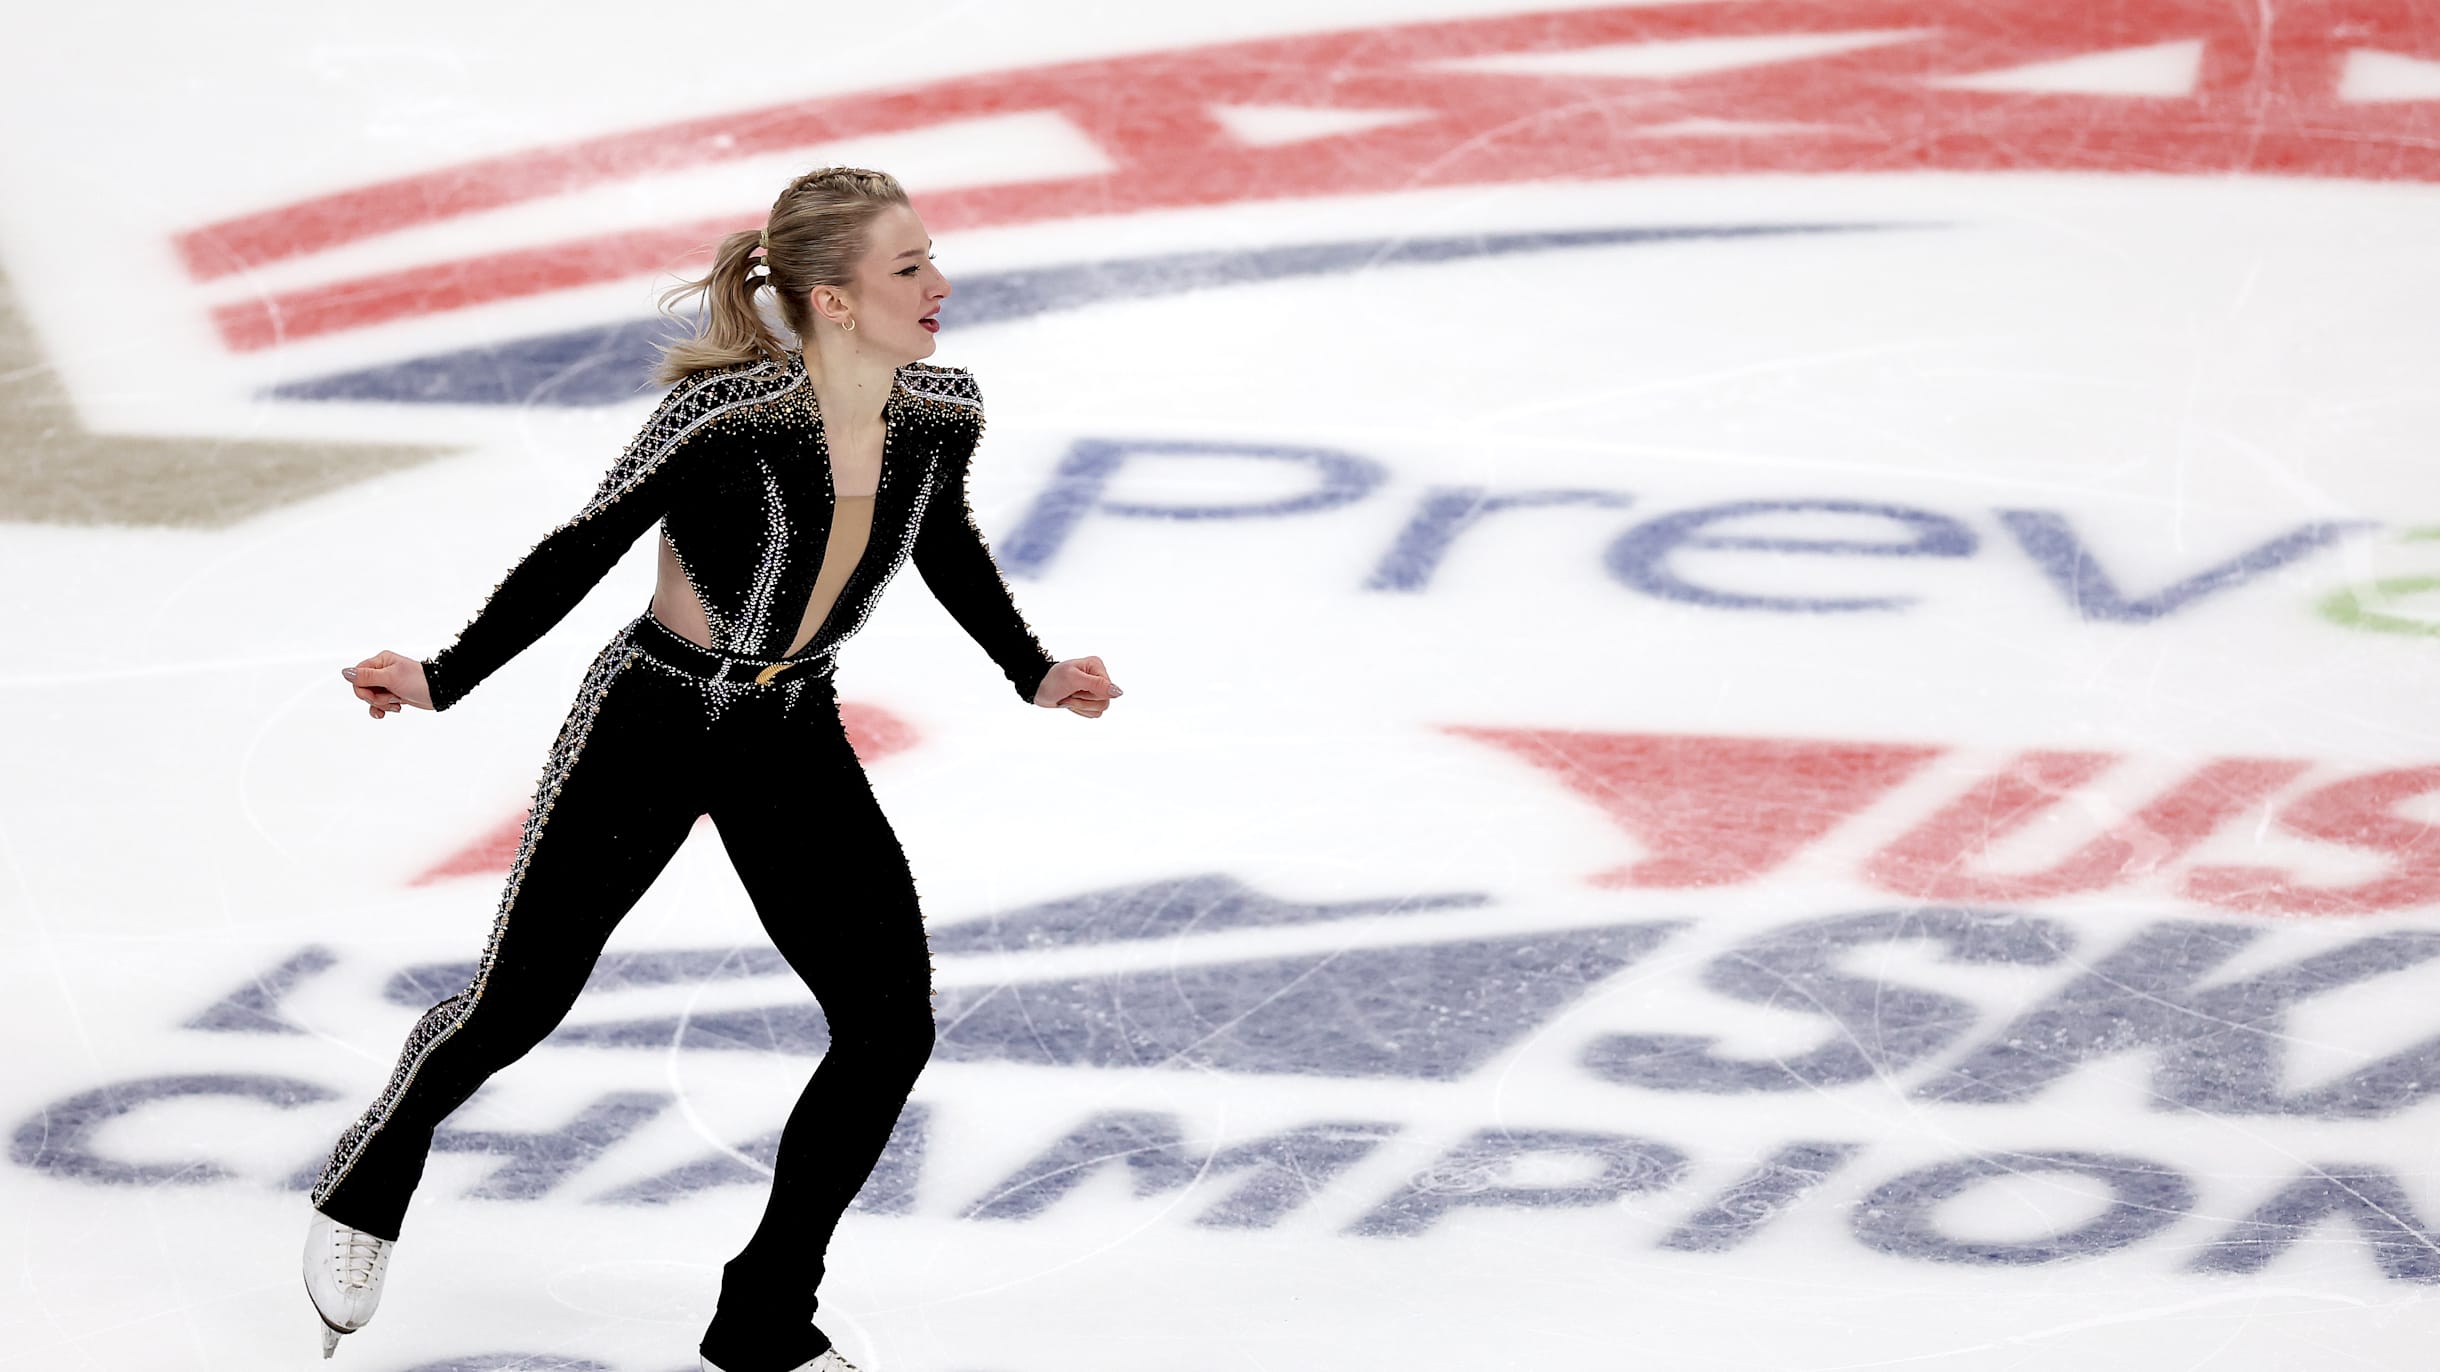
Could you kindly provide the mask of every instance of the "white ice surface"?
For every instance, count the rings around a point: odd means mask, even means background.
[[[2433,1103],[2396,1080],[2295,1113],[2197,1108],[2163,1087],[2150,1050],[2094,1058],[2019,1104],[1962,1104],[1914,1093],[2142,931],[2180,922],[2259,935],[2205,984],[2440,931],[2429,899],[2357,915],[2266,917],[2197,900],[2181,882],[2196,866],[2262,864],[2329,887],[2376,879],[2399,859],[2279,826],[2294,798],[2353,776],[2440,763],[2440,594],[2394,587],[2439,575],[2438,363],[2440,189],[2325,179],[2038,174],[1646,178],[1228,205],[943,234],[948,275],[1222,247],[1643,225],[1875,222],[1885,231],[1564,249],[1232,286],[944,332],[940,360],[974,368],[992,405],[974,510],[995,541],[1016,530],[1079,440],[1174,440],[1330,448],[1379,464],[1364,499],[1276,520],[1089,517],[1014,593],[1056,656],[1101,655],[1128,695],[1101,721],[1025,709],[908,571],[844,657],[842,696],[911,725],[915,742],[871,766],[937,933],[995,914],[1215,873],[1280,902],[1380,901],[1387,914],[938,959],[945,992],[1230,965],[1680,921],[1652,952],[1567,996],[1459,1076],[937,1059],[915,1089],[930,1128],[911,1212],[850,1215],[832,1248],[822,1324],[870,1372],[1692,1367],[1780,1372],[2125,1368],[2266,1372],[2419,1366],[2440,1333],[2431,1238],[2386,1273],[2362,1231],[2324,1220],[2251,1275],[2187,1267],[2300,1172],[2384,1169],[2440,1232]],[[363,719],[335,670],[375,650],[438,647],[516,555],[577,504],[646,410],[266,404],[269,382],[644,314],[649,283],[623,281],[234,357],[209,335],[210,289],[164,293],[168,234],[214,218],[432,165],[800,95],[1145,48],[1411,19],[1475,6],[1336,0],[1329,6],[871,9],[825,29],[806,7],[732,7],[718,17],[427,8],[412,37],[322,8],[70,8],[44,17],[47,54],[6,92],[4,267],[87,425],[119,432],[426,441],[462,451],[214,530],[0,524],[0,758],[0,1125],[13,1151],[0,1170],[0,1368],[192,1370],[306,1366],[316,1335],[294,1271],[304,1200],[290,1186],[380,1086],[416,1010],[382,995],[398,969],[472,959],[491,921],[499,874],[414,881],[520,809],[584,661],[648,594],[647,543],[554,632],[445,718]],[[454,1126],[548,1132],[608,1092],[666,1093],[671,1106],[538,1200],[469,1199],[497,1159],[434,1157],[376,1322],[338,1354],[354,1369],[689,1367],[720,1267],[760,1212],[754,1184],[638,1207],[599,1197],[775,1129],[813,1062],[797,1054],[547,1046],[499,1077]],[[1871,857],[2032,749],[2118,754],[2118,768],[1977,859],[1989,871],[2038,871],[2212,758],[2298,758],[2311,769],[2186,854],[2095,891],[1999,904],[2072,932],[2076,947],[2050,966],[1962,965],[1909,941],[1850,949],[1841,970],[1956,998],[1972,1025],[1919,1063],[1845,1086],[1721,1095],[1604,1081],[1582,1055],[1605,1035],[1703,1035],[1743,1059],[1801,1055],[1843,1032],[1800,1005],[1739,1002],[1702,979],[1773,929],[1922,902],[1869,875]],[[1940,755],[1765,874],[1698,890],[1596,884],[1644,852],[1563,774],[1459,729],[1913,744]],[[1873,1249],[1856,1232],[1868,1194],[1914,1168],[2067,1149],[2155,1161],[2191,1183],[2191,1205],[2140,1241],[2050,1262],[1940,1262]],[[1091,1115],[1163,1112],[1203,1151],[1330,1119],[1395,1131],[1266,1228],[1198,1225],[1234,1177],[1138,1196],[1114,1162],[1025,1220],[963,1217]],[[1687,579],[1756,596],[1911,597],[1903,610],[1811,615],[1687,606],[1629,589],[1602,562],[1622,530],[1672,512],[1754,500],[1849,500],[1935,511],[1972,531],[1972,557],[1903,559],[1680,551]],[[1503,1127],[1650,1138],[1687,1158],[1671,1184],[1585,1207],[1460,1206],[1406,1238],[1347,1232],[1475,1132]],[[1999,509],[2060,511],[2132,598],[2174,583],[2312,520],[2379,525],[2144,624],[2082,621],[1997,519]],[[2406,964],[2296,1005],[2272,1034],[2284,1091],[2303,1094],[2440,1035],[2432,964]],[[613,952],[764,946],[718,842],[699,831],[613,939]],[[92,1152],[169,1173],[117,1185],[43,1166],[46,1122],[89,1092],[193,1074],[295,1079],[328,1094],[290,1109],[209,1093],[162,1101],[91,1129]],[[1777,1147],[1852,1143],[1854,1158],[1728,1252],[1673,1252],[1661,1240]],[[1456,487],[1620,492],[1632,503],[1503,511],[1467,528],[1414,593],[1364,587],[1429,492]],[[2003,1245],[2079,1228],[2109,1205],[2088,1180],[2027,1171],[1936,1209],[1943,1233]],[[1274,462],[1171,456],[1130,461],[1102,498],[1168,506],[1256,503],[1311,488],[1311,472]],[[603,991],[570,1025],[801,1001],[787,978]],[[295,1034],[203,1032],[185,1022],[308,946],[332,958],[278,1001]],[[1817,515],[1737,524],[1738,535],[1889,541],[1891,526]],[[1540,1154],[1488,1180],[1524,1190],[1585,1179],[1584,1159]],[[2350,628],[2324,609],[2349,588],[2417,632]],[[569,205],[528,209],[501,241],[589,227]],[[2387,817],[2429,846],[2440,802],[2421,794]],[[710,184],[676,189],[672,219],[720,208]]]

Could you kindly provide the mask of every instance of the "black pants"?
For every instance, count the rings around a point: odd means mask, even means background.
[[[930,956],[911,871],[841,726],[828,658],[797,660],[761,684],[753,679],[770,662],[723,657],[683,640],[646,613],[625,627],[596,657],[552,750],[474,980],[420,1018],[385,1089],[340,1140],[313,1191],[314,1206],[337,1221],[395,1240],[437,1126],[488,1078],[548,1037],[574,1003],[612,930],[658,875],[702,814],[709,814],[773,944],[815,995],[828,1023],[831,1043],[784,1125],[763,1220],[728,1264],[702,1353],[728,1372],[785,1372],[830,1346],[812,1320],[825,1249],[840,1217],[871,1172],[933,1046]]]

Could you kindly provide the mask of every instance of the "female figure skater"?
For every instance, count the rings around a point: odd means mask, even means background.
[[[1097,718],[1120,693],[1095,656],[1053,662],[1018,612],[967,507],[965,481],[984,415],[968,373],[928,364],[948,287],[903,188],[882,172],[830,167],[798,177],[776,200],[764,230],[726,237],[708,276],[669,293],[707,297],[702,332],[665,350],[658,379],[677,382],[586,503],[515,565],[452,644],[422,662],[385,651],[341,672],[377,720],[410,705],[442,711],[556,623],[650,525],[660,522],[658,583],[649,605],[596,656],[551,751],[473,981],[421,1016],[380,1096],[342,1136],[314,1187],[303,1274],[324,1327],[324,1355],[369,1320],[436,1126],[493,1074],[546,1038],[573,1004],[608,936],[707,812],[771,939],[823,1008],[831,1043],[783,1127],[765,1214],[744,1247],[725,1264],[716,1311],[699,1346],[704,1372],[855,1372],[813,1322],[827,1241],[876,1162],[934,1042],[928,947],[909,866],[843,732],[833,682],[834,658],[909,554],[930,590],[998,665],[1023,701]],[[767,287],[798,347],[786,348],[756,306]]]

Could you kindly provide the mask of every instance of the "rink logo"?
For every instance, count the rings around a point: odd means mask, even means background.
[[[2440,1283],[2440,1245],[2401,1176],[2347,1158],[2332,1128],[2396,1115],[2440,1092],[2440,1022],[2391,1024],[2382,1056],[2299,1081],[2294,1020],[2440,960],[2440,932],[2395,930],[2283,948],[2270,928],[2168,919],[2087,934],[2062,919],[2005,909],[1944,905],[1856,911],[1779,924],[1692,961],[1657,956],[1692,935],[1690,921],[1660,919],[1486,934],[1454,932],[1452,922],[1480,924],[1484,897],[1463,892],[1321,905],[1276,901],[1221,877],[1117,889],[936,927],[946,966],[936,1061],[1012,1068],[1388,1080],[1422,1092],[1531,1055],[1575,1077],[1570,1121],[1453,1128],[1439,1108],[1402,1120],[1359,1108],[1219,1137],[1177,1111],[1109,1108],[1023,1136],[1002,1125],[954,1135],[990,1152],[998,1181],[946,1185],[934,1152],[945,1103],[918,1098],[857,1205],[867,1213],[1020,1222],[1086,1204],[1151,1206],[1177,1223],[1218,1231],[1317,1226],[1359,1241],[1460,1234],[1474,1215],[1521,1210],[1687,1254],[1737,1251],[1806,1211],[1835,1221],[1874,1252],[1931,1262],[2017,1266],[2095,1256],[2158,1240],[2190,1271],[2261,1272],[2304,1241],[2348,1232],[2390,1279]],[[2280,1176],[2204,1175],[2140,1149],[2044,1147],[1894,1156],[1841,1131],[1853,1109],[1748,1154],[1704,1158],[1655,1130],[1588,1127],[1587,1116],[1666,1120],[1671,1099],[1785,1096],[1784,1123],[1846,1095],[1862,1106],[1898,1093],[1919,1112],[2032,1109],[2072,1079],[2134,1072],[2165,1115],[2323,1122],[2308,1153],[2281,1149]],[[820,1054],[828,1041],[817,1010],[768,948],[612,953],[547,1050]],[[247,1179],[303,1190],[322,1159],[179,1157],[125,1122],[166,1110],[333,1112],[348,1093],[295,1077],[231,1071],[125,1080],[60,1098],[15,1124],[14,1161],[64,1181],[151,1186]],[[541,1129],[444,1127],[435,1150],[485,1160],[471,1197],[670,1205],[764,1183],[776,1130],[685,1162],[636,1165],[636,1148],[676,1107],[666,1090],[607,1092]],[[341,965],[329,951],[307,947],[186,1020],[191,1032],[294,1036],[288,1009]],[[1707,1026],[1763,1011],[1816,1024],[1812,1046],[1761,1054],[1716,1035],[1622,1026],[1616,1016],[1690,995],[1711,1001]],[[1145,946],[1144,971],[957,982],[959,955]],[[414,1010],[463,981],[465,964],[403,968],[384,994]],[[2001,1234],[1954,1216],[1998,1204],[2042,1219]],[[1302,940],[1308,951],[1253,955],[1227,940],[1255,932]],[[622,1012],[673,987],[699,1008],[680,1014]],[[732,990],[784,983],[778,1000],[739,1006]],[[302,1129],[211,1132],[279,1146]],[[1634,998],[1594,994],[1632,971]],[[1692,981],[1677,998],[1654,996],[1673,977]]]
[[[369,275],[348,258],[284,291],[221,291],[210,317],[226,347],[244,351],[660,272],[724,233],[760,222],[756,206],[690,202],[684,176],[728,160],[791,155],[813,158],[844,140],[892,137],[912,174],[945,150],[991,147],[994,171],[925,193],[922,206],[935,232],[1065,218],[1455,187],[1669,175],[2053,171],[2440,180],[2440,113],[2425,20],[2412,0],[2355,0],[2341,24],[2312,17],[2267,25],[2252,7],[2170,0],[2092,6],[2016,0],[1961,6],[1928,0],[1866,0],[1834,6],[1694,0],[1450,20],[1278,37],[977,74],[891,89],[842,93],[596,137],[342,190],[182,231],[170,246],[198,285],[513,206],[565,223],[571,237],[395,263]],[[671,219],[604,229],[586,193],[616,186]]]
[[[2161,775],[2156,761],[2096,750],[2035,750],[1984,759],[1936,744],[1448,725],[1443,730],[1537,769],[1579,801],[1597,808],[1638,850],[1636,860],[1584,874],[1587,884],[1604,889],[1697,889],[1761,883],[1805,860],[1900,898],[1939,902],[2024,904],[2116,892],[2168,896],[2219,909],[2264,916],[2349,916],[2440,905],[2440,828],[2412,813],[2440,791],[2440,764],[2338,774],[2299,758],[2209,758]],[[417,877],[416,882],[506,870],[524,821],[521,812]],[[2324,853],[2300,868],[2207,858],[2216,840],[2246,840],[2270,831]],[[935,934],[935,951],[966,951],[977,929],[952,926]],[[1878,827],[1860,850],[1851,836]]]
[[[1846,1229],[1863,1246],[1893,1258],[1981,1266],[2029,1266],[2102,1256],[2164,1235],[2180,1242],[2187,1272],[2259,1274],[2296,1248],[2344,1232],[2387,1279],[2440,1285],[2440,1234],[2426,1227],[2399,1176],[2381,1167],[2304,1165],[2228,1219],[2176,1165],[2135,1155],[2075,1148],[1965,1155],[1885,1175],[1845,1210]],[[1693,1158],[1665,1141],[1597,1130],[1493,1127],[1471,1132],[1361,1206],[1337,1231],[1355,1238],[1396,1239],[1463,1230],[1470,1212],[1610,1209],[1605,1226],[1623,1237],[1642,1225],[1618,1217],[1630,1205],[1648,1215],[1669,1198],[1678,1217],[1650,1239],[1653,1248],[1711,1255],[1746,1247],[1849,1167],[1864,1149],[1854,1142],[1803,1139],[1776,1148],[1710,1195],[1684,1195]],[[1085,1118],[956,1214],[974,1223],[1032,1219],[1079,1190],[1105,1190],[1112,1177],[1134,1197],[1205,1230],[1266,1230],[1301,1218],[1300,1212],[1339,1199],[1339,1181],[1400,1134],[1395,1122],[1325,1121],[1217,1145],[1189,1139],[1177,1117],[1158,1111],[1108,1111]],[[13,1160],[64,1179],[127,1185],[190,1185],[227,1179],[217,1163],[128,1163],[95,1152],[92,1137],[100,1127],[167,1102],[250,1101],[282,1109],[328,1101],[334,1093],[291,1078],[208,1074],[138,1080],[60,1101],[17,1128]],[[442,1131],[436,1152],[488,1154],[499,1165],[468,1197],[498,1200],[539,1200],[670,1102],[643,1092],[605,1098],[558,1134]],[[913,1214],[932,1106],[917,1100],[902,1113],[886,1154],[851,1208],[866,1214]],[[592,1199],[607,1204],[660,1204],[719,1187],[767,1185],[767,1175],[718,1153],[672,1173]],[[1983,1192],[2023,1210],[2047,1200],[2046,1228],[2014,1236],[1959,1231],[1942,1210]],[[2098,1214],[2055,1219],[2061,1180],[2099,1189]],[[776,1145],[766,1138],[750,1154],[767,1169]]]
[[[2315,765],[2295,758],[2229,757],[2205,760],[2158,782],[2149,794],[2108,796],[2101,785],[2135,760],[2109,751],[2030,750],[1968,774],[1858,861],[1840,862],[1841,873],[1902,897],[1944,902],[2023,903],[2148,887],[2205,905],[2260,915],[2356,915],[2440,904],[2440,827],[2411,813],[2440,790],[2440,764],[2311,777]],[[1760,881],[1799,859],[1903,786],[1938,771],[1951,750],[1925,744],[1643,734],[1464,726],[1449,729],[1540,769],[1581,800],[1597,806],[1643,852],[1638,861],[1589,874],[1591,884],[1613,888],[1695,888]],[[2325,848],[2325,865],[2352,875],[2322,875],[2262,863],[2196,860],[2216,836],[2249,837],[2267,830]],[[2036,855],[2009,866],[1996,855],[2014,850]]]
[[[2227,1117],[2385,1118],[2440,1093],[2440,1022],[2396,1025],[2395,1051],[2308,1090],[2287,1086],[2290,1015],[2440,956],[2440,931],[2377,932],[2234,976],[2221,970],[2279,945],[2267,927],[2182,920],[2137,923],[2098,941],[2059,919],[2004,909],[1934,904],[1801,920],[1747,939],[1706,961],[1695,978],[1707,1000],[1797,1014],[1821,1024],[1820,1046],[1786,1055],[1741,1057],[1698,1035],[1583,1029],[1569,1060],[1582,1078],[1634,1090],[1711,1095],[1881,1090],[1908,1078],[1907,1097],[1927,1105],[2000,1106],[2028,1103],[2131,1051],[2153,1062],[2149,1092],[2161,1109]],[[1646,964],[1691,927],[1674,918],[1427,938],[1416,924],[1461,922],[1484,898],[1461,893],[1317,906],[1268,899],[1224,877],[1205,877],[1116,890],[932,930],[942,980],[934,1061],[1454,1082],[1582,1020],[1584,998],[1631,967],[1644,987],[1665,976]],[[829,1042],[822,1015],[772,949],[653,950],[605,957],[588,986],[587,1015],[558,1029],[551,1043],[584,1048],[821,1054]],[[1142,970],[960,984],[960,956],[1119,948],[1145,942]],[[308,949],[193,1027],[279,1029],[274,993],[313,971]],[[649,1001],[654,987],[779,983],[778,1000],[725,1005],[708,993],[685,1011],[622,1016],[619,1000]],[[405,968],[383,990],[390,1004],[419,1010],[467,983],[471,962]],[[2047,969],[2031,1003],[1991,1004],[1963,992],[1977,968]],[[1960,973],[1956,989],[1865,969],[1876,952],[1921,948]],[[1229,956],[1226,939],[1253,930],[1296,934],[1309,951]]]
[[[2165,551],[2154,531],[2047,508],[1944,509],[1893,501],[1793,493],[1694,503],[1644,491],[1614,488],[1454,485],[1400,489],[1391,462],[1332,447],[1155,437],[1091,438],[1075,440],[1010,529],[993,539],[994,555],[1012,578],[1044,576],[1078,542],[1135,524],[1183,525],[1170,544],[1179,556],[1237,556],[1226,544],[1232,530],[1245,527],[1275,551],[1285,524],[1336,548],[1361,537],[1377,548],[1356,590],[1388,596],[1420,595],[1485,571],[1483,545],[1510,549],[1527,528],[1544,555],[1565,554],[1639,600],[1747,617],[1798,616],[1856,620],[1937,608],[1941,591],[1969,581],[1968,604],[1998,605],[2016,631],[2044,623],[2137,628],[2214,610],[2241,593],[2289,578],[2343,544],[2382,527],[2365,520],[2318,520],[2247,532],[2208,552]],[[2322,608],[2333,621],[2394,632],[2395,620],[2350,604]],[[2393,604],[2430,587],[2405,578],[2382,584],[2382,599]],[[1214,499],[1214,489],[1249,491],[1243,499]],[[1191,499],[1146,497],[1171,490],[1195,492]]]

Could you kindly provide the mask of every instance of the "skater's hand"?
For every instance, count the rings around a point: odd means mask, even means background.
[[[1090,656],[1058,662],[1053,665],[1041,682],[1034,697],[1034,703],[1049,708],[1065,708],[1085,717],[1098,717],[1106,710],[1111,699],[1124,693],[1109,679],[1099,657]]]
[[[350,682],[355,696],[368,704],[371,716],[378,719],[397,712],[406,704],[430,711],[433,707],[421,662],[385,650],[351,667],[341,669],[341,675]]]

